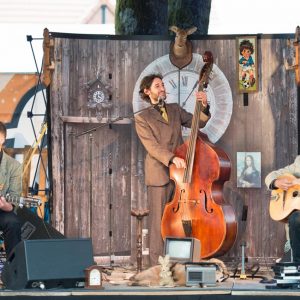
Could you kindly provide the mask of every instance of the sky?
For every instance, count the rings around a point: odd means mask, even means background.
[[[43,55],[42,42],[44,28],[48,28],[52,32],[84,33],[97,34],[114,34],[114,25],[112,24],[54,24],[0,24],[0,34],[2,41],[7,41],[0,44],[0,73],[35,73],[37,70],[35,60],[36,59],[38,68],[40,69]],[[28,34],[33,39],[31,43],[27,41]]]
[[[265,34],[270,33],[295,33],[295,30],[298,25],[300,26],[300,0],[253,0],[249,1],[231,0],[212,0],[209,30],[209,34],[256,34],[261,33]]]
[[[295,33],[296,26],[300,24],[300,0],[252,0],[247,2],[243,2],[238,0],[212,0],[209,30],[208,34],[217,34],[221,35],[232,34],[256,34],[261,33],[265,34],[272,33]],[[36,68],[32,50],[33,48],[39,69],[40,68],[42,57],[42,44],[43,30],[46,26],[51,32],[60,32],[106,34],[114,34],[114,24],[104,25],[69,24],[4,24],[0,21],[0,33],[2,40],[0,48],[0,73],[32,73],[36,72]],[[26,35],[31,35],[33,39],[31,45],[26,39]]]

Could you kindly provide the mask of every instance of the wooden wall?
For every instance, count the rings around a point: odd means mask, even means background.
[[[51,108],[51,123],[54,210],[52,219],[56,228],[70,237],[92,237],[95,255],[104,255],[111,252],[121,255],[135,254],[135,221],[130,215],[131,208],[147,208],[147,201],[145,191],[143,169],[144,150],[137,138],[132,119],[126,118],[110,127],[106,125],[86,134],[78,135],[98,125],[97,120],[90,115],[86,105],[87,99],[86,83],[95,79],[96,71],[100,70],[100,79],[111,86],[113,106],[111,117],[129,117],[132,112],[132,96],[135,83],[143,69],[155,59],[168,53],[170,39],[145,37],[145,39],[134,37],[125,40],[118,37],[76,36],[53,33],[55,42],[54,55],[55,67],[51,88],[50,104]],[[287,47],[287,36],[260,36],[258,40],[259,82],[259,91],[249,95],[249,106],[244,106],[243,95],[237,94],[236,83],[236,51],[235,36],[196,38],[192,41],[195,52],[202,54],[206,50],[212,51],[217,65],[222,70],[230,84],[233,96],[233,112],[231,122],[226,132],[217,144],[227,152],[232,162],[232,171],[230,180],[225,184],[224,191],[226,200],[232,204],[235,210],[239,224],[238,238],[234,246],[226,255],[227,260],[237,261],[237,257],[241,255],[241,240],[247,240],[246,255],[251,259],[264,262],[278,257],[282,254],[285,234],[283,225],[270,220],[268,211],[269,193],[264,184],[264,179],[267,173],[274,169],[291,163],[297,154],[297,91],[293,72],[284,70],[283,57],[289,53]],[[236,175],[236,153],[240,151],[259,151],[262,156],[262,188],[248,189],[237,188]],[[246,223],[241,221],[243,206],[248,206],[248,215]]]

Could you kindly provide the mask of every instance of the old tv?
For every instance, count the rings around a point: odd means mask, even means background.
[[[165,238],[164,249],[164,255],[168,255],[170,256],[170,260],[174,261],[185,262],[199,262],[200,260],[201,248],[200,240],[190,237],[179,238],[177,237],[167,237]]]

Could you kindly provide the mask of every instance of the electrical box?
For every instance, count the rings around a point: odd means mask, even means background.
[[[191,264],[187,264],[186,267],[186,286],[207,285],[213,286],[216,285],[216,266],[212,264],[208,265]]]

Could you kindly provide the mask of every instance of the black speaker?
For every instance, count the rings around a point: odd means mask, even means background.
[[[19,207],[16,212],[19,219],[22,225],[21,232],[21,240],[44,239],[61,239],[66,237],[54,228],[48,223],[42,220],[37,214],[33,212],[29,209],[25,207]]]
[[[94,264],[91,239],[49,239],[45,240],[26,240],[19,243],[12,251],[7,259],[2,272],[1,278],[6,288],[13,290],[31,288],[70,288],[82,286],[85,278],[84,269]]]

